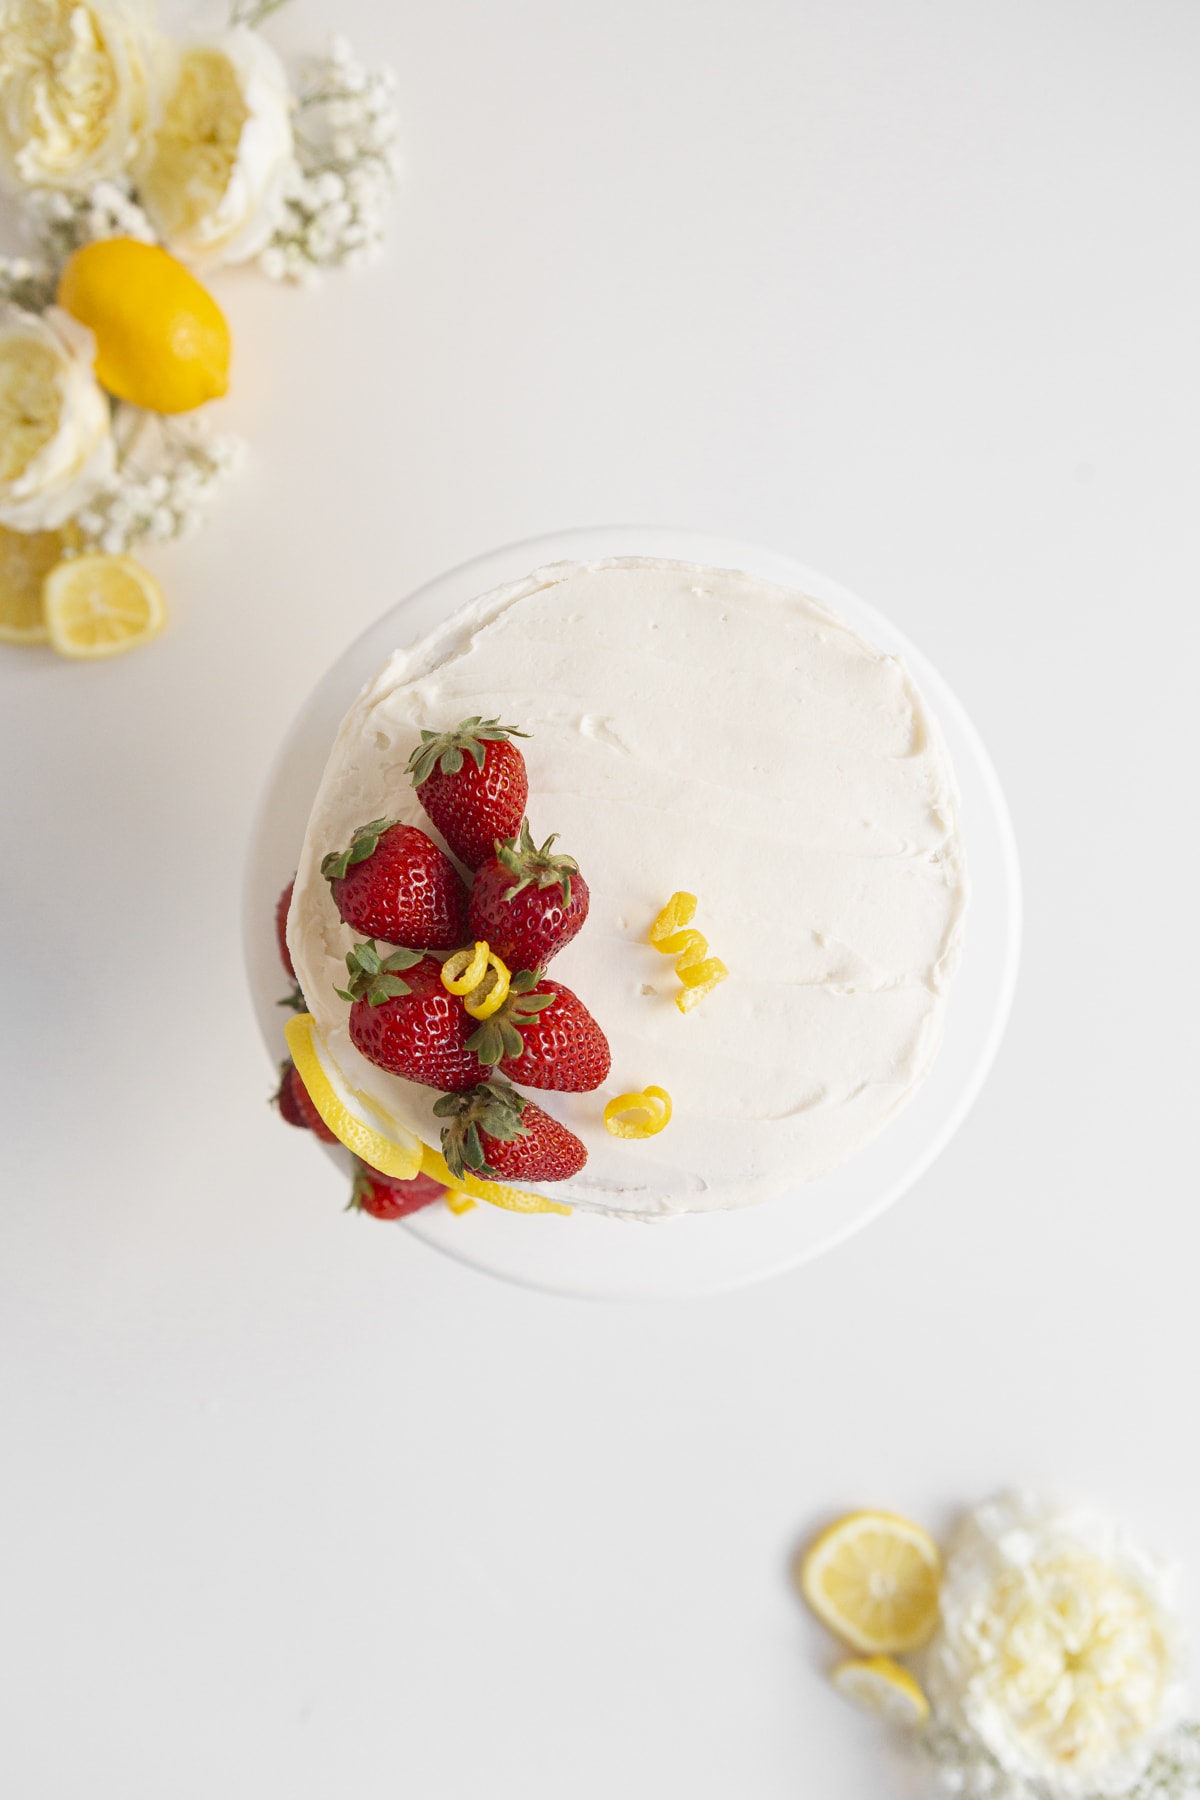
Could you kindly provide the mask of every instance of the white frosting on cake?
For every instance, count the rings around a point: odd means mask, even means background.
[[[845,1162],[901,1108],[927,1074],[941,1039],[946,987],[958,960],[966,893],[954,778],[941,737],[901,660],[876,650],[821,604],[740,572],[634,559],[586,565],[558,564],[464,606],[435,634],[393,656],[346,715],[316,797],[301,857],[287,934],[299,981],[331,1056],[371,1109],[438,1145],[434,1092],[376,1069],[350,1043],[347,1003],[336,997],[354,935],[340,922],[319,863],[363,822],[385,815],[416,824],[436,838],[405,769],[421,730],[445,731],[469,715],[494,716],[527,732],[530,828],[576,857],[592,892],[587,925],[549,968],[580,995],[603,1027],[612,1049],[611,1079],[595,1094],[534,1096],[585,1141],[590,1160],[578,1178],[537,1189],[572,1206],[642,1216],[736,1207],[782,1193]],[[650,922],[676,889],[699,896],[696,924],[731,975],[688,1016],[677,1010],[674,963],[647,944]],[[666,1088],[675,1102],[672,1123],[652,1139],[614,1139],[602,1124],[605,1099],[651,1084]]]

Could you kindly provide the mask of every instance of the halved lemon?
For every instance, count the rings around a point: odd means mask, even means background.
[[[838,1691],[861,1707],[890,1723],[914,1728],[924,1724],[929,1715],[929,1704],[919,1684],[910,1672],[888,1656],[880,1656],[844,1661],[833,1670],[831,1680]]]
[[[842,1518],[823,1531],[804,1555],[799,1571],[799,1585],[806,1601],[827,1626],[855,1649],[867,1654],[908,1651],[926,1643],[936,1629],[941,1562],[936,1543],[923,1528],[899,1516],[879,1511],[858,1511]]]
[[[68,536],[61,531],[23,533],[0,527],[0,640],[15,643],[44,642],[48,636],[43,609],[43,585],[48,572],[61,560]]]
[[[131,558],[94,553],[60,562],[46,577],[43,590],[45,621],[52,646],[64,655],[81,659],[105,658],[127,651],[157,635],[166,620],[166,609],[162,592],[154,578]]]

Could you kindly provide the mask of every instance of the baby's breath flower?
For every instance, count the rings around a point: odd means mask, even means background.
[[[334,37],[326,57],[309,66],[309,84],[298,96],[294,122],[296,161],[284,188],[283,218],[272,240],[259,257],[259,269],[271,279],[311,284],[318,271],[334,267],[354,268],[380,253],[388,208],[396,178],[395,147],[398,128],[394,76],[388,69],[370,69],[358,62],[344,38]]]
[[[55,270],[45,261],[36,262],[24,257],[11,258],[0,258],[0,311],[10,305],[25,312],[41,314],[53,303],[57,284]]]
[[[108,484],[74,520],[84,549],[99,548],[110,554],[122,553],[140,541],[164,542],[194,531],[219,484],[233,474],[241,462],[243,448],[239,440],[209,435],[199,421],[166,419],[122,404],[116,407],[117,470]]]
[[[935,1766],[941,1791],[964,1800],[1052,1800],[1051,1790],[1038,1783],[1008,1773],[978,1741],[936,1724],[924,1734],[923,1747]],[[1120,1800],[1196,1800],[1200,1793],[1200,1724],[1192,1722],[1179,1726],[1158,1747],[1141,1777],[1125,1790]]]
[[[97,183],[88,189],[70,193],[35,187],[22,197],[24,226],[39,247],[57,266],[84,244],[119,236],[150,243],[159,241],[146,214],[136,200],[132,183],[125,175]]]

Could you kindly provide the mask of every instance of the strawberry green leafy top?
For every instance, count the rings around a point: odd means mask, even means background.
[[[494,1078],[469,1090],[442,1096],[433,1107],[434,1115],[448,1121],[441,1134],[443,1154],[452,1173],[461,1179],[468,1170],[480,1177],[496,1179],[496,1172],[488,1163],[482,1147],[480,1132],[499,1142],[510,1142],[528,1135],[528,1127],[521,1121],[526,1101],[508,1082]]]
[[[571,895],[571,877],[579,873],[577,860],[567,855],[551,853],[558,834],[554,832],[540,847],[534,845],[527,818],[522,823],[519,837],[504,840],[497,845],[496,857],[513,877],[513,884],[505,892],[504,899],[511,900],[534,882],[540,889],[556,885],[561,887],[563,907],[569,906]]]
[[[470,755],[478,770],[484,769],[485,743],[507,741],[515,737],[528,737],[527,733],[500,724],[498,717],[484,719],[474,716],[462,721],[454,730],[438,734],[422,729],[420,744],[412,751],[407,770],[412,774],[414,787],[421,787],[438,768],[446,775],[456,774],[462,766],[464,754]]]
[[[321,873],[330,882],[345,877],[350,866],[363,862],[373,855],[383,834],[398,822],[393,819],[379,818],[355,829],[347,849],[339,853],[331,852],[324,857],[321,864]]]
[[[364,999],[372,1006],[378,1006],[393,998],[410,994],[412,990],[399,974],[422,961],[423,953],[417,950],[399,949],[382,959],[373,939],[356,944],[346,957],[349,978],[347,990],[335,989],[338,997],[351,1003]]]

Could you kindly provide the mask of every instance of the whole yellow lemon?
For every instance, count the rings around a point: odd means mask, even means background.
[[[142,408],[162,413],[187,412],[227,392],[231,344],[227,321],[209,292],[166,250],[128,238],[115,238],[86,245],[74,252],[63,269],[57,293],[58,304],[94,332],[97,348],[95,370],[98,381],[110,393]]]

